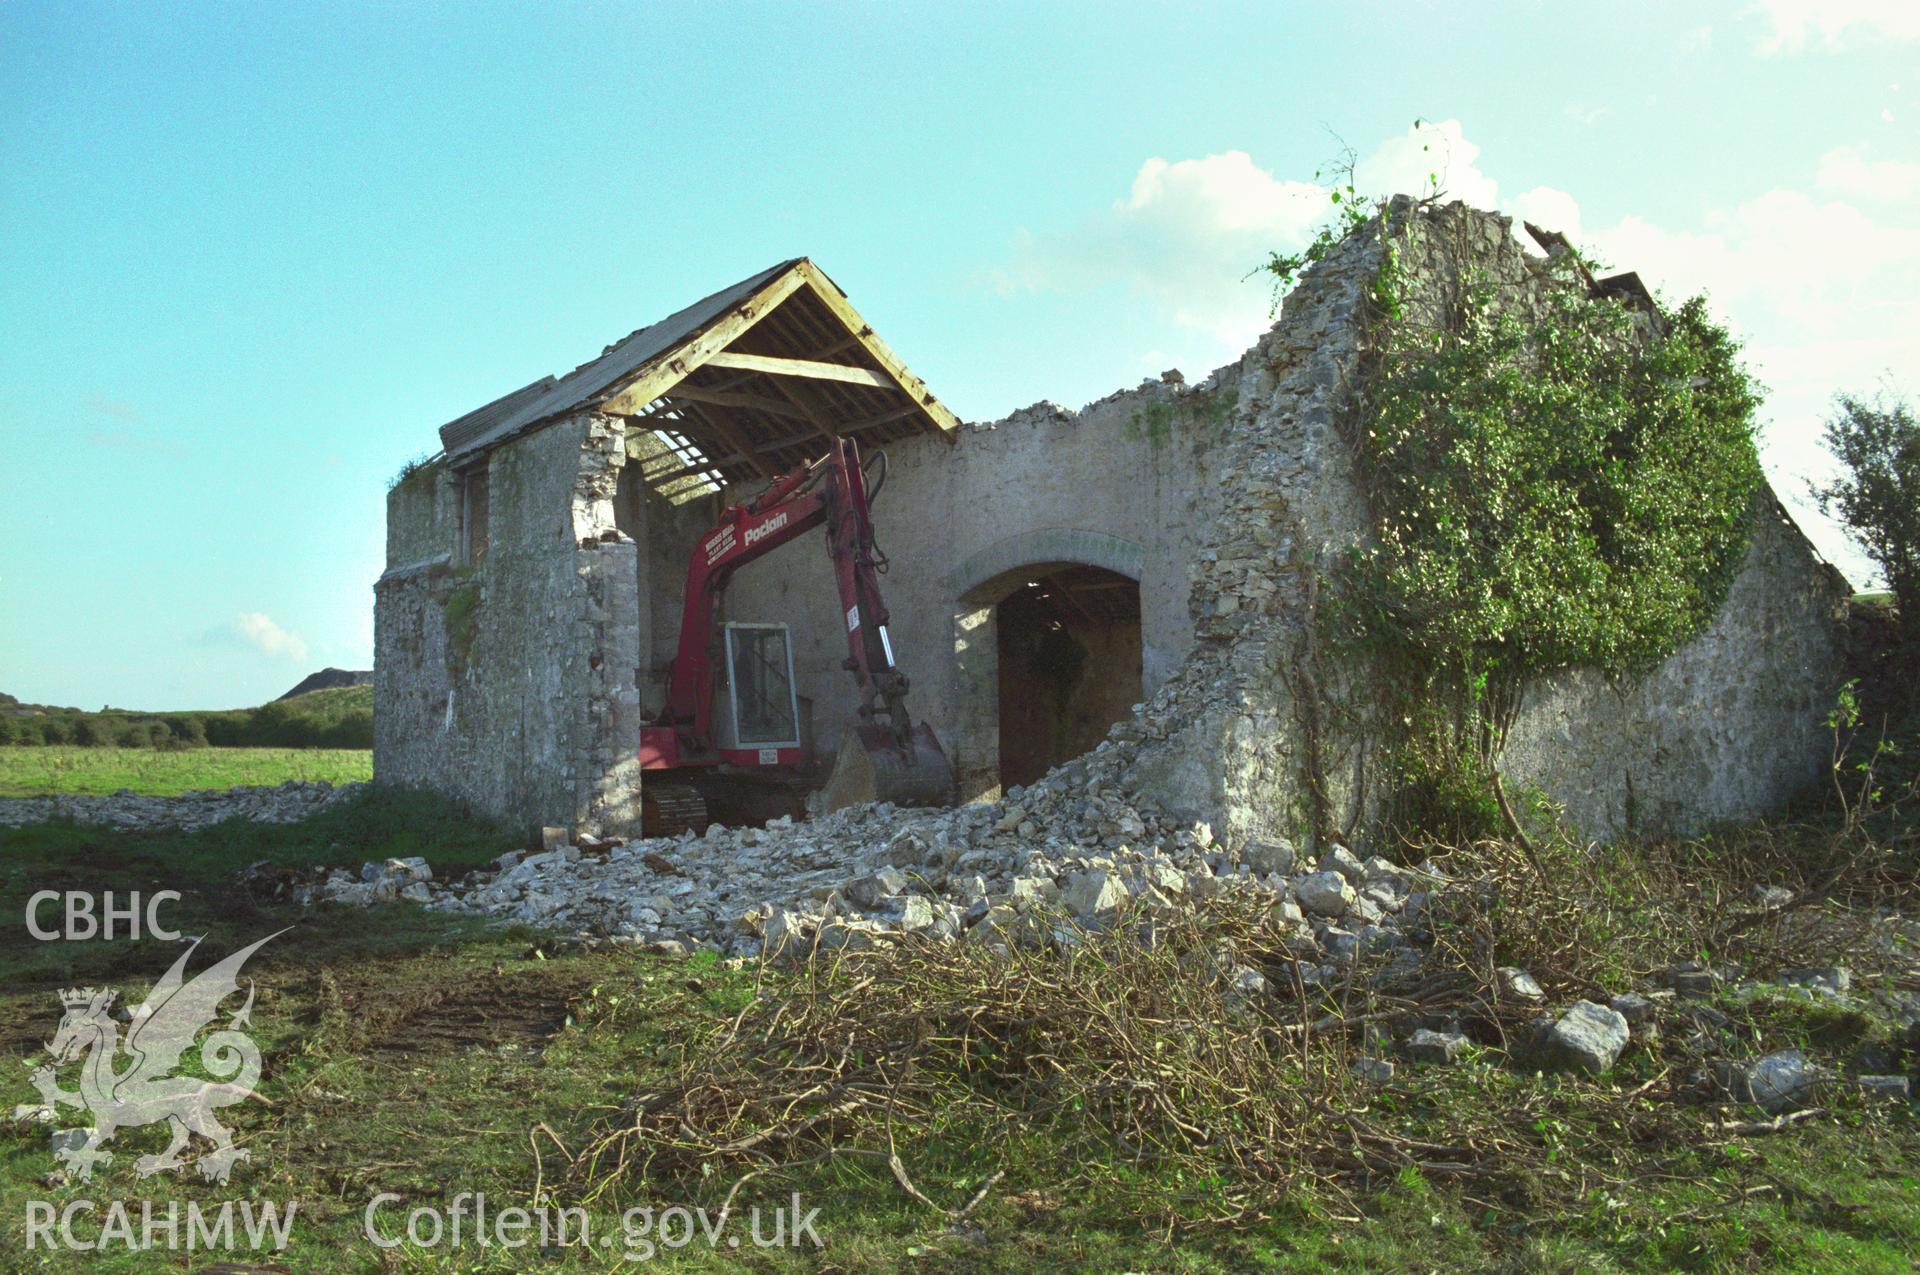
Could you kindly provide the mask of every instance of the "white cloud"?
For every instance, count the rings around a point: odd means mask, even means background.
[[[1579,240],[1581,225],[1580,212],[1577,202],[1571,194],[1551,187],[1536,187],[1513,197],[1509,205],[1511,212],[1523,222],[1529,222],[1546,230],[1559,231],[1574,240]]]
[[[1912,393],[1920,385],[1920,165],[1878,158],[1863,146],[1836,147],[1796,182],[1774,186],[1688,224],[1662,225],[1631,215],[1600,227],[1584,226],[1579,203],[1570,192],[1540,185],[1505,198],[1458,121],[1448,120],[1390,138],[1355,164],[1356,183],[1367,196],[1433,191],[1561,231],[1615,270],[1635,270],[1674,301],[1704,290],[1718,315],[1746,342],[1749,365],[1769,391],[1762,444],[1776,484],[1823,550],[1859,576],[1862,562],[1806,503],[1804,479],[1828,473],[1831,462],[1817,440],[1834,393],[1872,391],[1887,375]],[[1272,250],[1298,250],[1331,212],[1328,185],[1278,178],[1240,150],[1194,159],[1144,162],[1123,197],[1070,231],[1021,235],[1012,264],[995,276],[1003,290],[1092,291],[1117,284],[1167,319],[1146,362],[1179,365],[1191,372],[1239,355],[1267,324],[1267,289],[1244,275]]]
[[[240,612],[231,626],[232,633],[245,643],[268,655],[296,662],[305,662],[308,652],[307,643],[298,634],[283,628],[263,612]]]
[[[1247,277],[1273,253],[1302,249],[1334,211],[1332,180],[1286,180],[1259,166],[1246,151],[1233,151],[1175,161],[1153,156],[1140,165],[1126,193],[1107,209],[1067,231],[1019,232],[1010,264],[992,273],[992,284],[1005,295],[1028,291],[1087,292],[1116,284],[1170,318],[1190,339],[1165,343],[1165,359],[1195,372],[1240,355],[1268,327],[1271,296],[1263,276]],[[1491,206],[1497,195],[1496,185],[1474,165],[1480,148],[1467,139],[1458,120],[1418,124],[1355,163],[1355,183],[1364,194],[1430,194],[1437,182],[1448,197]]]
[[[1766,29],[1759,41],[1758,50],[1765,55],[1800,52],[1813,43],[1829,50],[1864,38],[1900,41],[1920,39],[1920,5],[1911,0],[1760,0],[1752,9],[1766,19]]]
[[[1312,182],[1286,181],[1257,166],[1246,152],[1237,150],[1195,159],[1149,158],[1138,170],[1127,193],[1104,212],[1066,233],[1020,233],[1012,265],[994,273],[1000,290],[1089,291],[1115,282],[1170,315],[1178,326],[1212,337],[1204,356],[1217,358],[1243,349],[1266,325],[1266,293],[1258,281],[1245,278],[1272,250],[1298,249],[1310,240],[1315,224],[1331,210],[1328,190]]]
[[[1891,201],[1911,199],[1920,196],[1920,164],[1890,160],[1869,159],[1867,146],[1846,146],[1830,151],[1820,159],[1815,181],[1817,188],[1836,195],[1875,201]]]
[[[1375,197],[1402,194],[1424,197],[1439,192],[1445,201],[1461,200],[1478,207],[1491,208],[1497,206],[1497,184],[1476,167],[1481,148],[1467,139],[1458,119],[1436,123],[1418,122],[1400,136],[1389,139],[1354,168],[1357,188]]]

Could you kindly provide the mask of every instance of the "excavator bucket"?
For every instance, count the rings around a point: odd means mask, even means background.
[[[847,732],[832,772],[822,792],[828,811],[862,803],[887,802],[905,806],[936,806],[953,804],[956,786],[952,767],[929,726],[923,723],[914,728],[910,749],[903,749],[891,731],[882,726],[857,726]]]

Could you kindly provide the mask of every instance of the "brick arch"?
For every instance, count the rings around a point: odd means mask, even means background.
[[[1015,583],[1007,578],[1033,568],[1073,564],[1098,566],[1139,581],[1144,564],[1145,547],[1138,543],[1099,532],[1066,528],[1043,528],[1006,537],[969,556],[949,573],[949,583],[953,597],[978,605],[989,605],[1004,596]]]

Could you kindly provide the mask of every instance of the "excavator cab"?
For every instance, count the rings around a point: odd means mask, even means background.
[[[928,724],[913,722],[906,709],[907,678],[897,665],[878,579],[887,562],[876,545],[870,517],[868,476],[854,441],[840,436],[825,457],[778,477],[753,500],[729,508],[692,554],[685,590],[680,635],[665,712],[642,729],[640,761],[644,770],[674,772],[642,781],[643,816],[649,835],[702,825],[706,812],[700,795],[720,773],[772,778],[802,774],[811,759],[811,732],[797,692],[791,636],[785,624],[715,623],[718,596],[737,568],[816,528],[826,528],[848,653],[844,665],[854,678],[859,698],[856,718],[846,729],[824,792],[828,810],[866,802],[924,805],[951,804],[956,791],[952,767]],[[885,483],[884,453],[876,453],[880,483]]]
[[[808,745],[794,673],[790,632],[784,623],[728,623],[723,626],[724,686],[716,689],[716,696],[724,698],[715,717],[715,744],[722,750],[764,750],[801,749]]]

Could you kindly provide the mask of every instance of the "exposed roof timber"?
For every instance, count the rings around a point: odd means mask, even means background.
[[[887,374],[865,368],[807,359],[789,358],[725,351],[713,355],[706,362],[707,366],[756,371],[771,375],[837,381],[883,389],[899,388]]]
[[[853,309],[844,293],[809,260],[802,258],[795,269],[808,280],[814,291],[843,325],[858,338],[865,351],[891,374],[899,385],[932,416],[949,443],[955,441],[951,432],[958,429],[959,421],[935,397],[925,384]]]
[[[793,405],[805,419],[812,424],[817,435],[829,439],[836,437],[841,431],[835,428],[830,413],[820,410],[811,400],[811,396],[806,387],[777,378],[772,378],[771,383],[776,393]]]
[[[757,445],[761,454],[775,454],[825,436],[819,427],[766,440]],[[852,423],[845,427],[847,433],[855,433],[903,419],[918,411],[914,406],[905,406]],[[628,417],[629,433],[628,455],[638,460],[642,455],[641,429],[656,428],[648,423],[656,417]],[[713,457],[706,465],[710,468],[723,468],[748,461],[748,456],[741,451]],[[673,475],[645,474],[647,482],[665,481]],[[682,426],[688,422],[672,421],[664,423]]]
[[[802,378],[829,380],[907,393],[950,445],[960,422],[855,311],[837,286],[810,261],[802,258],[749,302],[754,312],[750,320],[716,325],[701,341],[691,343],[663,367],[649,371],[602,400],[600,409],[621,416],[662,395],[700,367],[726,368]],[[816,358],[798,359],[738,352],[726,348],[803,287],[848,334],[813,352]],[[880,365],[880,370],[822,361],[822,356],[843,351],[857,346]]]
[[[789,268],[773,278],[730,313],[673,351],[673,357],[650,365],[599,399],[599,409],[613,415],[624,415],[654,400],[740,337],[757,322],[806,283],[798,268]]]
[[[788,402],[755,394],[728,390],[716,390],[690,386],[684,382],[672,388],[669,396],[671,400],[748,409],[769,414],[793,417],[803,416],[801,410]]]
[[[453,421],[440,432],[448,456],[454,465],[477,464],[494,446],[570,413],[589,411],[625,417],[629,425],[628,452],[650,487],[711,481],[737,483],[784,470],[809,457],[819,440],[855,434],[870,447],[924,432],[953,441],[958,422],[855,312],[834,282],[809,261],[796,258],[739,282],[605,348],[598,357],[557,378],[544,378]]]
[[[692,414],[726,443],[744,456],[747,463],[762,477],[770,480],[781,471],[763,457],[732,424],[715,414],[709,412],[696,403],[691,406]]]
[[[442,426],[439,434],[449,458],[457,460],[486,449],[566,413],[592,404],[650,369],[668,368],[696,348],[720,349],[805,283],[795,261],[787,261],[713,294],[608,346],[599,356],[559,377],[546,377]],[[643,398],[635,401],[636,408],[651,400]]]

